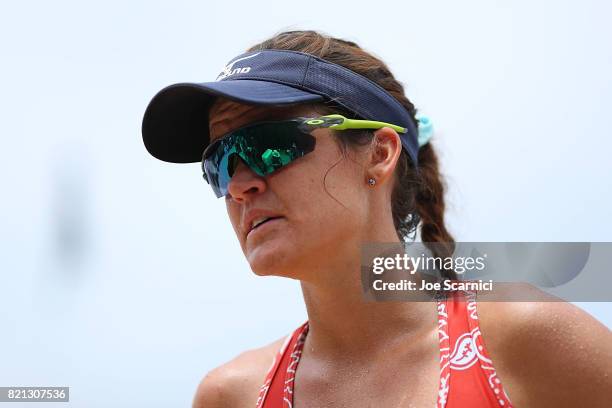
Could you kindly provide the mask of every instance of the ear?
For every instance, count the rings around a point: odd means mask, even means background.
[[[375,179],[378,186],[391,180],[402,149],[401,139],[395,130],[387,127],[375,131],[370,151],[370,156],[366,170],[366,177]]]

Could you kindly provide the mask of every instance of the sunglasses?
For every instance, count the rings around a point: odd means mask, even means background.
[[[399,126],[376,121],[349,119],[337,114],[311,118],[296,118],[279,121],[258,122],[235,130],[216,140],[205,149],[202,158],[203,177],[212,188],[218,198],[227,195],[228,186],[240,159],[253,171],[260,176],[265,176],[272,173],[314,150],[316,138],[310,134],[314,129],[323,128],[330,128],[334,130],[361,129],[380,129],[384,127],[389,127],[400,133],[406,133],[407,129]]]

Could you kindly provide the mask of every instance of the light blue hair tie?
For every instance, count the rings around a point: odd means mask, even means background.
[[[433,125],[430,119],[426,115],[416,114],[416,118],[418,122],[418,141],[419,147],[421,147],[428,143],[431,138],[433,134]]]

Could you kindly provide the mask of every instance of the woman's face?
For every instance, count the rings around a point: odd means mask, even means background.
[[[315,150],[271,174],[264,177],[258,175],[240,161],[228,186],[228,194],[225,199],[228,214],[243,251],[253,271],[259,275],[274,275],[292,277],[298,279],[308,279],[308,272],[313,273],[322,260],[331,261],[354,249],[361,241],[368,209],[367,179],[360,155],[349,148],[346,158],[335,141],[332,132],[326,129],[317,129],[312,134],[316,139]],[[246,105],[221,99],[210,110],[210,129],[211,141],[247,124],[265,120],[279,120],[297,117],[316,117],[322,115],[309,106],[275,108]],[[261,217],[274,217],[253,229],[252,217],[256,221]]]

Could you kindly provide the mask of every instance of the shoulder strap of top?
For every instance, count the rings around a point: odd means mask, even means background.
[[[454,292],[445,299],[438,302],[438,331],[440,343],[440,384],[437,408],[445,408],[474,406],[491,407],[512,407],[511,403],[504,389],[488,354],[480,331],[475,292]]]
[[[308,329],[308,322],[305,322],[286,338],[273,360],[271,365],[268,371],[264,382],[260,389],[256,405],[256,408],[280,408],[284,403],[285,395],[287,391],[285,374],[292,371],[288,370],[291,357],[298,344],[299,340],[303,338]]]

